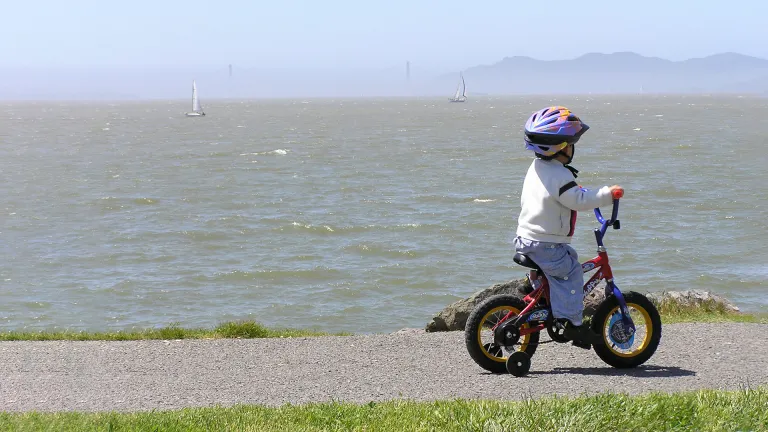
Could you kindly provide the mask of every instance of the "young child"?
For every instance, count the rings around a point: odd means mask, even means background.
[[[587,349],[591,348],[591,343],[601,343],[603,339],[586,327],[582,325],[583,299],[583,272],[576,252],[570,245],[576,222],[577,211],[585,211],[612,204],[612,192],[622,188],[616,185],[588,191],[580,187],[575,181],[577,170],[567,165],[572,161],[575,149],[574,145],[589,127],[568,109],[561,106],[553,106],[534,112],[525,124],[525,137],[526,149],[533,151],[536,156],[526,175],[521,196],[521,209],[514,244],[517,252],[526,255],[542,269],[549,282],[551,307],[556,324],[575,345]]]

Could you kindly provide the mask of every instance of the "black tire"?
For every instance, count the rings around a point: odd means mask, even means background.
[[[511,374],[516,377],[522,377],[528,374],[531,364],[531,359],[526,353],[521,351],[518,351],[510,354],[506,362],[506,370]]]
[[[506,361],[508,356],[504,354],[504,350],[492,343],[493,339],[492,335],[483,342],[482,335],[482,330],[490,331],[487,323],[492,316],[502,313],[506,310],[514,310],[518,315],[527,305],[518,297],[511,295],[497,295],[489,298],[477,305],[468,318],[465,328],[465,341],[469,354],[478,365],[487,370],[494,373],[506,373]],[[521,338],[518,351],[524,351],[530,358],[536,350],[539,339],[539,332],[535,332]],[[496,319],[502,319],[501,315]],[[527,327],[526,323],[523,328]]]
[[[636,310],[643,319],[643,323],[634,322],[636,326],[645,325],[645,335],[639,347],[628,352],[621,352],[622,348],[617,346],[611,337],[609,326],[612,316],[619,311],[619,304],[617,298],[611,294],[597,308],[591,322],[592,330],[603,338],[604,345],[593,344],[593,348],[600,358],[606,363],[616,368],[634,368],[648,361],[655,352],[661,340],[662,328],[660,316],[654,304],[640,293],[630,291],[623,294],[627,307]]]

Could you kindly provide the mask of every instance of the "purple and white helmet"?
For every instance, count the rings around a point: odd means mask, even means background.
[[[568,144],[577,142],[582,134],[588,130],[589,126],[584,123],[567,108],[560,106],[551,106],[532,113],[525,125],[525,137],[526,149],[544,156],[553,156],[565,148]]]

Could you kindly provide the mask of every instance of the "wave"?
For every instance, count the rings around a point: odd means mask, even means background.
[[[221,282],[258,281],[271,282],[289,280],[301,280],[314,283],[319,282],[326,282],[330,280],[336,280],[345,275],[345,272],[335,269],[323,266],[317,266],[312,268],[306,269],[287,270],[277,269],[273,270],[269,269],[255,270],[251,271],[245,270],[235,270],[223,272],[219,272],[209,275],[198,275],[191,279],[198,282]]]
[[[148,197],[126,198],[120,198],[113,196],[106,196],[94,201],[93,204],[103,209],[101,210],[120,210],[133,207],[137,205],[146,206],[155,205],[159,203],[158,199]]]
[[[268,155],[272,154],[277,155],[287,155],[287,153],[291,150],[283,149],[275,149],[275,150],[260,152],[243,153],[239,155],[242,156],[249,156]]]
[[[140,198],[136,198],[132,200],[133,203],[143,205],[148,205],[157,204],[158,200],[150,198],[144,197]]]
[[[408,223],[388,225],[378,224],[337,226],[328,224],[312,224],[293,221],[288,225],[283,225],[272,228],[272,231],[301,230],[305,230],[311,233],[325,235],[330,235],[384,231],[396,232],[409,231],[446,231],[446,226],[439,224],[430,224]],[[268,222],[274,223],[275,219],[269,219]]]
[[[422,203],[458,203],[456,204],[465,203],[484,203],[497,201],[497,199],[487,198],[481,198],[451,195],[421,195],[414,197],[417,203]]]
[[[403,258],[415,258],[423,255],[424,254],[417,251],[400,248],[390,248],[380,245],[365,243],[358,244],[344,247],[344,251],[356,252],[362,255],[366,255],[382,257]]]

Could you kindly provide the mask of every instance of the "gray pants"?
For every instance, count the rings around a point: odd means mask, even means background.
[[[515,251],[526,255],[542,269],[549,283],[551,308],[554,317],[568,319],[575,326],[581,325],[583,310],[583,271],[576,252],[569,244],[561,243],[540,242],[517,236],[514,241]]]

